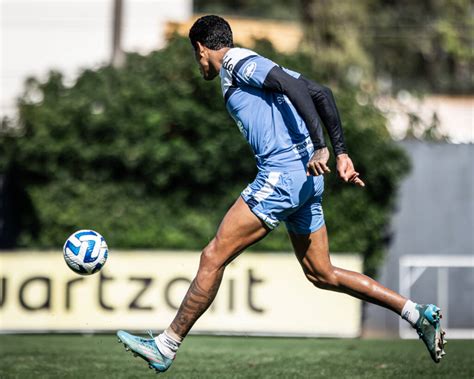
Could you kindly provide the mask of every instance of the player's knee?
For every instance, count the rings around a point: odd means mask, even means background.
[[[223,251],[222,247],[219,247],[216,239],[213,239],[203,250],[201,254],[200,267],[211,271],[218,270],[225,266],[226,262],[226,256],[225,251]]]
[[[219,265],[219,261],[217,253],[217,249],[216,249],[214,240],[212,240],[202,251],[200,259],[200,265],[202,268],[211,269],[217,269]]]

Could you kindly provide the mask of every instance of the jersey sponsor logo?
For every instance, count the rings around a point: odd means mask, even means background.
[[[313,144],[309,137],[305,140],[297,144],[293,145],[293,152],[299,157],[305,157],[310,153],[309,149],[313,148]]]
[[[255,62],[249,62],[245,67],[243,71],[244,75],[245,78],[250,79],[254,73],[257,67],[257,63]]]

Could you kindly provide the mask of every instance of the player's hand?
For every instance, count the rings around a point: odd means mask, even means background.
[[[336,157],[337,166],[337,170],[340,178],[346,182],[352,183],[361,187],[365,187],[365,183],[359,178],[359,173],[355,171],[353,163],[349,156],[346,154],[341,154]]]
[[[325,147],[315,151],[313,155],[307,165],[307,176],[311,175],[316,176],[322,175],[331,172],[327,165],[329,158],[329,150]]]

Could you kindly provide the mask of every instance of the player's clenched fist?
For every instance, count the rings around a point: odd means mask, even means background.
[[[315,151],[313,155],[307,165],[307,175],[319,176],[320,175],[331,172],[327,164],[329,157],[329,150],[325,147]]]

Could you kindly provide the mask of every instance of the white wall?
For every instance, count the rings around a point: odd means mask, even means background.
[[[111,52],[113,0],[0,0],[0,111],[0,117],[14,114],[15,98],[21,94],[24,80],[29,76],[43,76],[51,69],[61,70],[71,79],[80,72],[81,68],[90,67],[108,62]],[[124,0],[124,13],[123,46],[125,50],[145,53],[164,46],[164,29],[166,21],[186,21],[192,16],[192,0]]]

